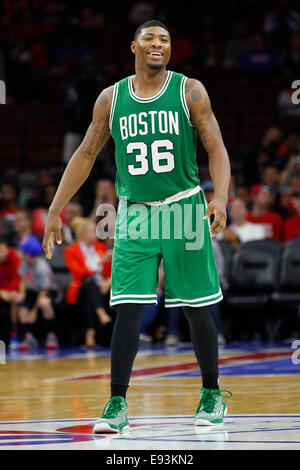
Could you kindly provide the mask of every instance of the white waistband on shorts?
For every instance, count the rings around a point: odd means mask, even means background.
[[[141,203],[147,205],[152,206],[157,206],[165,204],[169,204],[191,196],[198,193],[201,189],[200,185],[196,186],[187,190],[181,191],[163,200],[159,201],[145,202]]]

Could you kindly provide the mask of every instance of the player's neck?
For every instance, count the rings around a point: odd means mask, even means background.
[[[164,84],[168,73],[165,68],[161,70],[154,70],[152,71],[148,69],[141,69],[138,67],[136,67],[136,73],[133,79],[133,88],[136,95],[143,98],[151,97],[160,91]]]

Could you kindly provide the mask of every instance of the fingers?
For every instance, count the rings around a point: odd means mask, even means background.
[[[52,234],[51,232],[49,233],[44,235],[44,238],[42,243],[42,247],[48,259],[51,259],[53,254],[52,251],[54,245],[51,239]]]
[[[211,237],[213,237],[221,232],[225,229],[226,225],[226,216],[223,214],[220,213],[216,215],[215,216],[214,220],[210,227],[209,232],[210,230]]]
[[[213,213],[214,209],[213,205],[209,204],[207,208],[206,213],[203,218],[204,219],[206,220],[210,218],[210,217]]]
[[[61,228],[58,228],[55,232],[55,237],[56,243],[60,245],[62,243],[62,239]]]

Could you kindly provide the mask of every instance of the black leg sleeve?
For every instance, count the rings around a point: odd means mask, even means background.
[[[186,306],[182,309],[188,321],[190,330],[191,338],[195,353],[202,375],[203,387],[208,388],[218,388],[218,340],[216,327],[212,317],[207,306],[201,307],[188,307]]]
[[[129,382],[134,360],[138,350],[139,344],[140,326],[140,322],[145,306],[144,304],[119,304],[116,309],[117,311],[117,315],[113,331],[111,345],[111,395],[120,395],[125,397]]]

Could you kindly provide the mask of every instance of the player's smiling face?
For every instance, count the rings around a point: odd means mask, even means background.
[[[132,51],[136,56],[136,60],[141,63],[143,63],[152,70],[159,70],[166,67],[170,59],[171,51],[171,41],[169,33],[164,28],[157,26],[153,26],[142,29],[136,40],[132,42]]]

